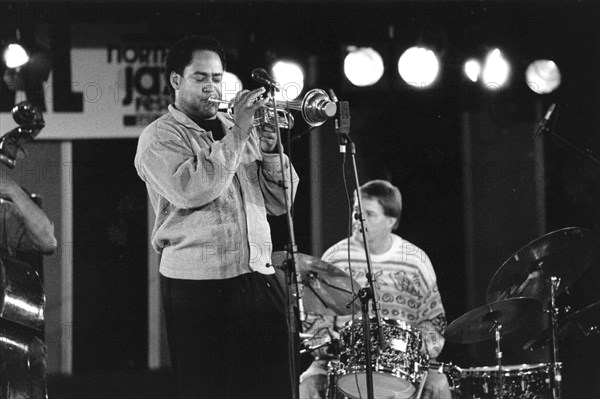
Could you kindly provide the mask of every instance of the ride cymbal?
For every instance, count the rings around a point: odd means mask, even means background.
[[[589,266],[594,257],[598,242],[596,235],[591,230],[577,227],[569,227],[549,233],[531,242],[512,255],[496,272],[487,288],[486,295],[489,304],[501,300],[518,297],[529,297],[538,299],[545,303],[551,298],[551,277],[557,277],[560,281],[558,288],[557,295],[577,280]]]

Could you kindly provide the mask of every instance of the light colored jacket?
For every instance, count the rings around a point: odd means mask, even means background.
[[[284,192],[288,195],[288,206],[292,204],[291,192],[296,193],[298,179],[292,166],[293,185],[284,191],[281,186],[282,181],[289,183],[289,159],[284,155],[285,180],[280,167],[279,155],[262,153],[258,136],[254,130],[249,134],[244,132],[222,113],[217,116],[224,128],[225,138],[214,142],[211,132],[207,132],[171,104],[168,112],[147,126],[139,138],[135,159],[135,166],[140,177],[145,182],[156,217],[152,233],[152,243],[157,252],[161,254],[160,273],[170,278],[202,280],[231,278],[252,271],[268,274],[274,273],[273,267],[269,267],[272,249],[270,229],[266,215],[280,215],[286,212]]]

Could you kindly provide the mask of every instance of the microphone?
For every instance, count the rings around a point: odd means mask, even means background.
[[[261,68],[257,68],[252,71],[252,79],[258,83],[264,84],[271,87],[278,89],[280,89],[280,84],[277,82],[271,77],[270,76],[265,69]]]
[[[537,140],[544,131],[548,130],[548,125],[556,107],[556,103],[553,103],[548,109],[544,117],[540,123],[533,136],[533,140]]]
[[[339,133],[347,135],[350,133],[350,119],[351,121],[349,105],[348,101],[339,101],[339,115],[340,119],[339,128]]]
[[[348,135],[350,131],[350,118],[349,103],[346,101],[339,101],[333,89],[329,89],[329,96],[336,106],[335,123],[335,131],[338,136],[339,151],[343,158],[341,159],[345,160],[346,148],[346,135]],[[351,306],[350,304],[348,308]]]

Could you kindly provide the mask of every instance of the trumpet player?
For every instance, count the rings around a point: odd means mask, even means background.
[[[287,327],[283,292],[269,264],[272,248],[267,214],[280,215],[287,211],[285,204],[291,205],[299,179],[292,167],[281,168],[277,147],[277,136],[273,126],[254,126],[254,113],[268,101],[260,98],[265,89],[241,90],[233,100],[234,120],[218,110],[218,104],[208,99],[221,98],[221,85],[225,67],[225,54],[219,42],[212,37],[194,36],[182,39],[169,50],[165,63],[165,71],[174,99],[167,113],[146,127],[140,136],[135,157],[135,166],[141,179],[145,182],[156,218],[152,233],[152,244],[161,257],[159,271],[171,361],[175,373],[180,398],[287,398],[292,396],[292,384],[288,369]],[[292,190],[283,190],[280,181],[289,182],[292,173]],[[284,155],[284,164],[289,165],[289,160]]]

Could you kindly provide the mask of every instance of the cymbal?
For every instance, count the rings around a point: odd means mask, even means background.
[[[592,262],[597,248],[598,241],[596,236],[591,230],[577,227],[569,227],[549,233],[531,242],[512,255],[496,272],[487,288],[486,295],[488,303],[515,297],[529,297],[536,298],[545,303],[551,298],[551,277],[556,277],[561,280],[556,293],[558,295],[578,279]]]
[[[305,311],[312,313],[324,315],[349,315],[360,311],[360,301],[354,301],[350,309],[345,306],[353,300],[352,286],[356,292],[360,289],[360,285],[346,273],[338,268],[316,257],[296,252],[296,268],[299,273],[303,290],[302,300]],[[289,255],[287,251],[277,251],[272,253],[272,262],[277,271]]]
[[[600,302],[596,302],[581,309],[569,315],[558,321],[558,339],[562,340],[573,337],[577,339],[595,334],[600,337]],[[551,327],[542,331],[527,342],[523,347],[524,350],[532,350],[542,348],[552,344],[552,330]]]
[[[444,335],[448,341],[458,343],[471,343],[480,342],[495,338],[495,327],[497,323],[501,325],[500,335],[505,335],[518,329],[534,318],[535,314],[541,314],[542,310],[542,306],[541,302],[533,298],[514,298],[487,304],[486,304],[468,312],[453,321],[447,328]]]

